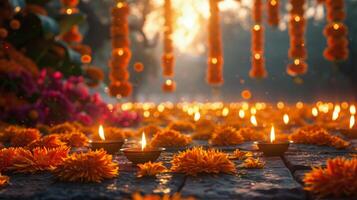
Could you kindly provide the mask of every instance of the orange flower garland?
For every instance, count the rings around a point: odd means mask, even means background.
[[[293,59],[293,63],[287,66],[287,72],[290,76],[294,76],[301,75],[307,72],[307,65],[305,61],[307,57],[307,52],[305,46],[305,41],[304,37],[306,26],[306,21],[304,15],[305,9],[304,11],[305,0],[290,0],[292,7],[290,11],[290,18],[289,27],[290,41],[289,58]]]
[[[57,168],[54,172],[58,179],[62,181],[77,182],[100,182],[104,179],[108,179],[116,177],[119,173],[119,169],[118,164],[112,161],[112,156],[107,154],[104,150],[90,151],[86,153],[75,153],[65,159],[63,163],[59,166]]]
[[[221,173],[232,174],[236,173],[236,169],[234,163],[228,159],[228,155],[224,153],[214,149],[205,150],[201,147],[196,147],[185,151],[178,154],[173,157],[171,171],[188,175],[196,176],[197,174],[204,173],[211,173],[216,174]]]
[[[223,79],[223,60],[222,45],[220,27],[220,22],[218,2],[217,0],[209,0],[210,10],[210,15],[208,29],[208,63],[207,78],[207,82],[212,85],[219,85],[223,84],[224,80]]]
[[[51,171],[55,169],[58,165],[62,163],[64,159],[68,156],[69,148],[64,146],[56,148],[51,149],[41,148],[36,148],[31,151],[21,148],[17,149],[15,155],[13,159],[13,163],[10,169],[16,172],[25,173],[35,173],[39,171]]]
[[[280,4],[280,0],[268,0],[267,3],[267,10],[268,24],[272,26],[278,26],[279,22],[279,14]]]
[[[263,7],[262,0],[254,0],[252,11],[253,18],[253,22],[254,24],[252,30],[252,46],[251,50],[252,56],[251,60],[252,62],[252,67],[249,73],[250,77],[255,78],[263,78],[267,76],[267,73],[265,68],[264,49],[264,28],[262,24]]]
[[[163,76],[167,78],[172,78],[174,75],[174,70],[175,60],[173,47],[172,36],[173,28],[172,24],[173,22],[172,11],[173,13],[171,0],[165,0],[164,3],[164,20],[165,18],[164,26],[163,41],[164,49],[163,47],[164,52],[161,59],[162,60]],[[167,79],[163,84],[161,89],[165,92],[171,92],[175,91],[175,84],[173,80]],[[171,82],[167,83],[168,80]]]
[[[111,83],[109,87],[109,92],[111,96],[115,96],[126,97],[130,96],[132,92],[132,86],[129,80],[129,73],[127,68],[131,58],[131,54],[129,36],[128,16],[130,11],[129,10],[129,6],[126,2],[122,1],[118,1],[115,7],[113,7],[111,11],[112,17],[111,27],[112,49],[112,57],[110,61],[110,77]]]
[[[347,36],[348,32],[348,28],[343,22],[346,16],[344,6],[344,0],[326,0],[327,20],[328,24],[326,26],[324,30],[324,34],[327,39],[327,47],[324,51],[324,57],[328,60],[332,62],[345,60],[349,57],[348,42]]]
[[[312,169],[312,171],[306,174],[303,180],[305,184],[305,189],[317,195],[321,198],[326,197],[355,197],[357,194],[357,158],[347,159],[340,157],[335,157],[337,158],[327,160],[327,164],[326,168],[317,167]]]

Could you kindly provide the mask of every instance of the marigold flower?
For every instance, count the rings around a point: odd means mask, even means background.
[[[31,151],[21,148],[17,149],[15,155],[13,159],[13,165],[9,168],[15,172],[26,173],[35,173],[41,171],[50,171],[54,170],[57,166],[61,164],[68,155],[69,149],[68,147],[63,146],[56,148],[51,149],[41,148],[36,148]]]
[[[88,137],[81,132],[79,131],[74,131],[74,132],[62,134],[58,134],[58,137],[59,135],[61,141],[67,143],[65,144],[71,147],[85,147],[89,145],[89,141]]]
[[[59,124],[54,126],[50,128],[50,133],[56,133],[54,134],[64,133],[68,133],[73,132],[79,128],[72,123],[66,122],[65,123]]]
[[[243,127],[238,130],[239,134],[243,137],[245,141],[256,141],[263,140],[264,138],[264,134],[262,132],[256,131],[252,128],[250,127]]]
[[[55,176],[62,181],[77,182],[100,182],[104,179],[108,179],[116,177],[119,173],[119,169],[118,164],[112,161],[112,156],[107,154],[103,149],[95,151],[90,151],[86,153],[75,153],[65,159],[63,163],[59,166],[57,168],[54,172]]]
[[[303,180],[305,184],[305,189],[317,195],[321,198],[324,197],[352,197],[357,195],[357,158],[348,159],[341,157],[335,157],[337,158],[327,160],[327,164],[326,168],[316,167],[313,168],[312,171],[306,174],[305,175]]]
[[[213,133],[210,143],[214,145],[223,146],[235,145],[243,143],[244,139],[236,129],[231,127],[217,127]]]
[[[191,175],[195,176],[201,173],[215,173],[213,174],[222,173],[232,174],[236,173],[236,169],[234,163],[228,159],[228,155],[224,153],[214,149],[205,150],[201,147],[194,147],[178,154],[173,157],[171,171],[180,173],[184,173],[187,175]]]
[[[80,33],[79,28],[77,25],[75,25],[66,33],[65,33],[61,36],[63,40],[69,43],[75,42],[76,43],[81,42],[83,38],[82,34]]]
[[[156,176],[157,174],[165,172],[167,169],[163,164],[162,162],[154,163],[153,164],[150,160],[149,162],[142,164],[138,164],[137,166],[139,167],[137,175],[137,177],[152,176]]]
[[[137,72],[142,72],[144,69],[144,65],[140,62],[136,62],[134,65],[134,70]]]
[[[111,96],[116,96],[121,95],[119,96],[125,97],[130,96],[130,95],[132,92],[132,84],[126,81],[124,82],[116,82],[112,83],[109,87],[109,89]]]
[[[85,83],[88,83],[86,84],[93,87],[98,85],[100,81],[104,80],[104,75],[103,70],[97,67],[91,67],[93,66],[85,68],[86,77],[87,76],[90,80],[89,80]]]
[[[105,132],[105,136],[106,140],[125,140],[126,136],[124,130],[116,127],[105,127],[104,132]],[[97,140],[101,140],[101,139],[98,133],[94,133],[92,136],[92,139]]]
[[[229,158],[235,160],[233,159],[243,160],[249,157],[252,157],[253,155],[253,153],[249,151],[246,152],[242,151],[238,150],[240,149],[236,149],[230,156]]]
[[[0,172],[8,170],[13,164],[13,161],[16,154],[17,149],[15,148],[5,148],[0,150]]]
[[[1,187],[7,184],[9,180],[9,177],[7,176],[1,175],[1,172],[0,175],[0,187]]]
[[[242,167],[250,169],[259,169],[264,168],[265,164],[266,163],[262,161],[258,158],[248,157],[249,158],[245,159],[242,165]]]
[[[33,149],[37,147],[46,148],[48,149],[55,148],[59,147],[64,146],[67,144],[61,141],[59,136],[57,135],[48,135],[43,137],[38,140],[34,141],[27,146],[29,149]]]
[[[11,145],[15,147],[24,147],[37,140],[40,139],[41,135],[38,129],[28,128],[18,128],[16,129],[15,129],[11,138]]]
[[[154,125],[148,125],[143,127],[142,127],[137,131],[137,135],[140,136],[141,136],[142,133],[145,133],[146,136],[151,137],[152,137],[157,133],[163,130],[158,126]]]
[[[196,128],[195,131],[192,136],[193,139],[202,140],[206,140],[210,139],[215,128],[215,123],[211,121],[213,120],[204,119],[200,119],[199,121],[195,123]]]
[[[159,132],[155,135],[153,137],[151,141],[151,146],[158,147],[181,147],[186,146],[191,143],[192,140],[190,136],[188,136],[184,135],[177,131],[173,130],[164,130],[160,132]]]
[[[195,125],[193,123],[186,121],[174,121],[176,122],[171,122],[168,126],[169,129],[174,130],[181,132],[190,132],[195,130]]]

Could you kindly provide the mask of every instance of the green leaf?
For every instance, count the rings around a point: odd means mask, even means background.
[[[80,13],[74,13],[76,14],[66,15],[61,15],[58,20],[59,21],[60,33],[61,34],[68,32],[74,25],[78,25],[86,21],[86,17],[84,14]]]

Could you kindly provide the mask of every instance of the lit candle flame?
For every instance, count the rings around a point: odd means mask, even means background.
[[[252,125],[256,127],[257,126],[258,126],[257,120],[255,116],[256,115],[253,115],[250,117],[250,121]]]
[[[195,122],[199,121],[201,116],[199,112],[195,112],[194,116],[194,120]]]
[[[332,116],[332,120],[334,121],[338,119],[339,115],[339,113],[341,109],[339,105],[336,105],[333,112]]]
[[[242,120],[245,116],[245,111],[241,109],[239,111],[239,116]]]
[[[274,143],[275,139],[275,130],[274,126],[271,127],[270,136],[270,142],[273,143]]]
[[[104,129],[102,125],[100,125],[99,128],[98,132],[101,139],[102,140],[104,141],[105,139]]]
[[[286,126],[288,124],[290,120],[288,114],[284,114],[283,117],[283,121]]]
[[[355,105],[351,105],[349,111],[350,109],[350,114],[353,115],[357,114],[356,113],[356,109]]]
[[[226,106],[222,111],[222,116],[226,117],[227,115],[228,117],[229,111],[229,110]]]
[[[354,127],[355,123],[355,117],[353,114],[350,118],[349,128],[352,129]]]
[[[142,133],[141,146],[141,150],[143,151],[145,149],[146,145],[146,141],[145,132]]]
[[[312,110],[312,114],[315,118],[316,117],[318,116],[318,110],[315,106]]]

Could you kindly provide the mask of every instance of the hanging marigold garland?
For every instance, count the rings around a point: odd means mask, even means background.
[[[125,1],[119,0],[116,4],[111,10],[112,17],[111,26],[112,52],[112,57],[110,61],[110,77],[111,83],[109,87],[109,95],[114,96],[126,97],[130,95],[132,91],[132,86],[129,80],[128,64],[129,64],[131,58],[131,54],[129,36],[128,16],[129,14],[129,5]]]
[[[332,61],[339,61],[346,60],[349,54],[348,47],[348,41],[347,37],[348,33],[348,28],[343,22],[346,16],[344,5],[344,0],[325,0],[326,7],[327,13],[327,20],[328,24],[326,26],[324,30],[324,34],[327,39],[327,46],[324,52],[324,56],[327,60]]]
[[[307,52],[305,46],[305,38],[304,38],[306,27],[306,21],[304,15],[305,9],[304,11],[305,0],[290,0],[291,7],[290,14],[289,28],[290,40],[289,59],[293,59],[293,63],[289,64],[287,68],[287,72],[290,76],[294,76],[301,75],[307,72],[307,65],[305,61],[307,57]]]
[[[210,10],[210,15],[208,27],[208,63],[207,78],[207,82],[212,85],[219,85],[223,84],[224,80],[223,79],[223,60],[222,45],[220,27],[220,22],[218,2],[217,0],[209,0]]]
[[[252,11],[253,22],[252,35],[252,45],[251,49],[252,57],[251,59],[252,63],[252,67],[249,74],[251,78],[263,78],[267,76],[267,72],[265,68],[264,49],[264,28],[262,24],[263,7],[262,0],[254,0]]]
[[[279,22],[279,14],[280,4],[280,0],[267,0],[267,10],[268,24],[272,26],[278,26]]]
[[[162,88],[163,92],[171,92],[175,91],[175,86],[174,88],[175,82],[171,79],[174,75],[174,69],[175,61],[173,44],[172,39],[173,26],[172,25],[173,21],[172,12],[172,7],[171,0],[165,0],[164,5],[164,17],[165,21],[164,26],[163,41],[164,49],[163,47],[164,52],[162,56],[162,60],[163,76],[168,79],[163,83]]]

